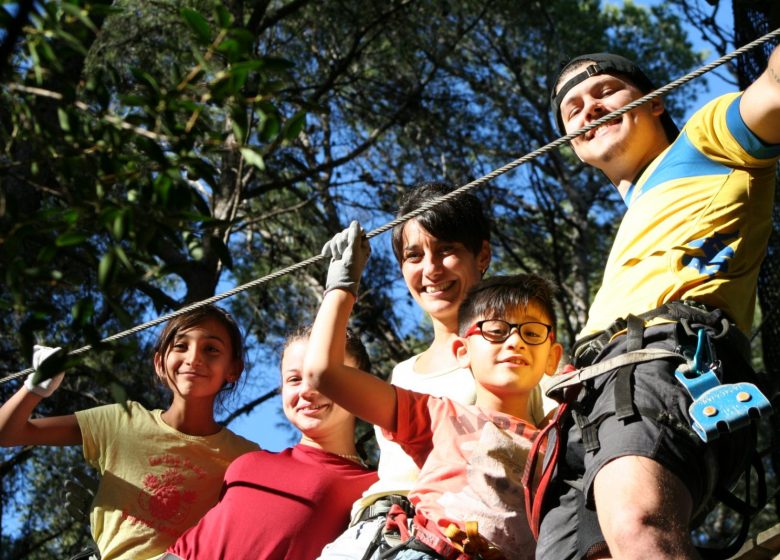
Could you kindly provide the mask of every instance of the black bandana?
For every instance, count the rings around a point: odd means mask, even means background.
[[[655,89],[648,77],[630,60],[621,56],[609,53],[593,53],[574,58],[562,67],[553,83],[557,85],[561,77],[570,66],[582,61],[588,61],[592,63],[563,83],[556,94],[554,85],[550,98],[551,110],[556,119],[561,134],[565,134],[565,129],[560,113],[560,104],[566,94],[575,86],[594,75],[607,74],[622,74],[631,80],[644,95]],[[661,116],[661,120],[668,138],[671,143],[680,132],[668,112],[664,111]]]

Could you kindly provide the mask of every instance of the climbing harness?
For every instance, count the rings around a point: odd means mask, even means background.
[[[394,504],[389,512],[384,532],[397,534],[400,543],[380,554],[379,559],[394,557],[400,550],[407,549],[422,551],[435,556],[441,560],[504,560],[505,556],[500,549],[496,547],[481,535],[476,521],[466,521],[464,530],[453,523],[442,533],[427,519],[417,512],[410,524],[408,512]]]
[[[414,516],[414,508],[406,496],[398,494],[393,494],[377,500],[360,512],[356,522],[368,521],[380,517],[386,517],[386,522],[378,526],[372,539],[361,560],[369,560],[377,550],[381,555],[393,548],[408,538],[408,525],[399,521],[402,514],[405,520]],[[391,511],[394,517],[394,523],[389,523]]]
[[[776,29],[704,66],[699,68],[579,129],[557,139],[477,179],[459,187],[451,192],[436,198],[368,233],[366,238],[370,239],[422,214],[442,203],[474,189],[510,171],[531,160],[551,151],[585,133],[683,85],[780,35],[780,29]],[[271,281],[325,259],[325,255],[319,254],[314,256],[201,301],[191,304],[171,313],[102,339],[100,343],[110,343],[160,324],[198,308],[210,304]],[[35,372],[34,368],[29,368],[0,378],[0,384]],[[77,356],[94,348],[91,344],[68,352],[68,356]]]
[[[479,534],[477,522],[467,522],[465,531],[452,523],[443,534],[430,524],[426,518],[416,513],[410,501],[404,495],[390,495],[375,502],[361,512],[357,521],[365,521],[381,516],[386,517],[385,523],[379,526],[369,546],[362,557],[362,560],[373,558],[378,551],[378,559],[392,558],[401,550],[407,549],[423,551],[445,560],[500,560],[504,557],[497,548]]]
[[[526,510],[532,532],[537,536],[543,514],[544,498],[559,458],[559,448],[565,415],[569,414],[578,427],[585,451],[594,453],[599,450],[598,428],[605,417],[614,415],[619,420],[628,421],[638,416],[654,418],[661,412],[636,407],[632,394],[632,377],[634,368],[641,363],[659,360],[679,363],[675,371],[675,378],[686,390],[692,401],[689,407],[690,427],[676,426],[678,430],[688,431],[704,443],[710,443],[723,434],[752,426],[753,420],[772,413],[771,403],[755,384],[747,382],[723,383],[723,365],[716,354],[714,342],[725,337],[733,327],[718,310],[711,310],[693,301],[669,303],[641,315],[619,319],[606,329],[579,342],[574,352],[574,362],[581,368],[561,374],[546,392],[562,404],[550,424],[542,430],[533,445],[524,471]],[[762,464],[756,450],[756,429],[748,429],[745,437],[750,440],[742,469],[735,469],[735,475],[744,475],[746,487],[746,500],[738,499],[727,487],[737,480],[718,480],[718,464],[711,449],[707,448],[703,458],[707,472],[706,493],[738,513],[743,521],[738,533],[723,549],[702,548],[707,558],[727,558],[738,550],[746,538],[751,516],[758,512],[766,504],[766,484]],[[579,412],[576,401],[586,395],[591,381],[609,372],[615,372],[614,393],[615,410],[592,419]],[[644,332],[647,325],[677,324],[688,341],[695,338],[695,345],[681,345],[673,351],[657,348],[642,348]],[[731,336],[728,340],[729,349],[734,351],[736,365],[752,372],[745,358],[749,353],[749,342],[742,336]],[[625,353],[597,362],[599,355],[617,336],[626,336]],[[537,485],[534,489],[536,465],[540,451],[547,456]],[[751,504],[750,480],[751,470],[757,474],[757,498],[755,504]],[[703,502],[693,516],[694,525],[708,512],[707,504]],[[553,430],[556,435],[555,444],[546,449],[546,441]]]

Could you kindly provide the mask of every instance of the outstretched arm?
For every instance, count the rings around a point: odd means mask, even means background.
[[[770,144],[780,144],[780,47],[776,47],[770,56],[767,67],[757,80],[745,90],[740,103],[740,114],[749,128],[763,141]]]
[[[371,423],[392,431],[396,428],[396,393],[391,385],[359,369],[344,365],[346,328],[356,297],[359,278],[370,251],[365,235],[357,222],[353,222],[349,229],[337,235],[325,248],[332,256],[324,298],[314,322],[309,339],[303,371],[303,375],[311,387],[319,391],[353,414]]]
[[[30,419],[31,413],[42,399],[51,395],[60,384],[63,374],[58,375],[39,384],[32,384],[33,373],[27,379],[23,387],[0,407],[0,446],[31,445],[82,445],[82,436],[75,416],[71,415],[39,419]],[[34,351],[33,364],[36,368],[54,349],[36,346]]]

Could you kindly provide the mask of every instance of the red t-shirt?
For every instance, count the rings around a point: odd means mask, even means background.
[[[193,527],[184,533],[168,551],[186,559],[206,560],[210,559],[239,558],[306,560],[316,558],[325,546],[347,528],[351,505],[377,478],[376,473],[342,457],[308,446],[299,444],[278,453],[263,451],[247,453],[235,460],[226,471],[222,495],[219,502]]]

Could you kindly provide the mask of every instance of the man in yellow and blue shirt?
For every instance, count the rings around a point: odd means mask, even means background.
[[[601,287],[591,306],[588,321],[575,346],[575,367],[585,367],[643,347],[678,351],[696,338],[690,324],[706,327],[717,337],[716,352],[722,366],[722,382],[745,380],[750,374],[746,334],[752,322],[757,278],[770,233],[776,165],[780,152],[780,50],[774,49],[767,70],[745,92],[720,96],[697,111],[679,134],[659,97],[572,140],[572,147],[580,160],[601,170],[615,186],[628,206],[608,259]],[[697,553],[690,540],[689,525],[711,496],[714,487],[738,476],[748,438],[744,434],[724,435],[708,444],[692,436],[688,411],[690,396],[673,375],[679,361],[657,360],[610,372],[585,383],[562,438],[567,446],[558,465],[558,482],[541,525],[537,558],[605,557],[636,558],[697,558]],[[563,131],[573,132],[643,96],[654,88],[647,77],[630,61],[614,54],[598,53],[575,58],[561,70],[552,92],[553,113]],[[579,478],[579,485],[561,482]]]

